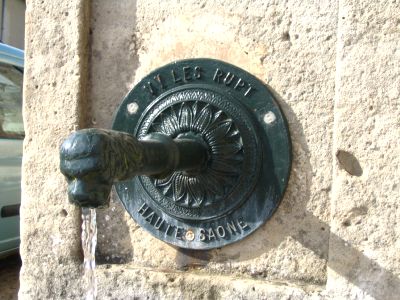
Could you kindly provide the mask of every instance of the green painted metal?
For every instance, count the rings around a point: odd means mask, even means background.
[[[132,135],[117,131],[98,129],[85,129],[73,133],[62,143],[60,151],[60,170],[66,177],[69,184],[68,191],[70,201],[82,207],[98,208],[108,205],[111,189],[114,182],[127,180],[138,175],[145,175],[162,178],[175,171],[184,171],[196,174],[202,170],[207,160],[207,151],[206,146],[195,138],[181,137],[174,139],[166,135],[157,133],[149,134],[139,141]]]
[[[223,246],[243,239],[262,225],[276,210],[287,186],[291,165],[291,146],[288,127],[280,107],[268,87],[255,77],[243,70],[225,62],[209,59],[189,59],[169,64],[152,72],[144,78],[130,91],[121,104],[115,116],[112,131],[93,129],[77,132],[64,142],[61,152],[61,171],[68,177],[70,200],[82,206],[95,207],[106,205],[111,186],[114,182],[118,194],[126,209],[137,222],[157,238],[180,247],[194,249],[209,249]]]

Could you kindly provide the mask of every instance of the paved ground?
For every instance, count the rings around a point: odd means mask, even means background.
[[[21,264],[20,260],[19,255],[15,255],[0,260],[0,300],[15,300],[19,297],[17,297],[19,285],[19,272]]]

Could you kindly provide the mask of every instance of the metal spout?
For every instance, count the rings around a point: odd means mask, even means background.
[[[96,208],[108,205],[112,184],[117,181],[124,181],[138,175],[153,176],[157,178],[163,178],[176,171],[186,171],[193,174],[199,172],[206,167],[208,159],[208,152],[207,145],[198,137],[189,133],[173,139],[166,135],[158,133],[149,134],[140,141],[130,134],[111,130],[95,129],[85,129],[74,132],[62,143],[60,151],[60,168],[63,175],[68,179],[68,194],[70,202],[82,207]]]

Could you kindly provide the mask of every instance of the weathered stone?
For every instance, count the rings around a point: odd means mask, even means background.
[[[400,230],[400,209],[399,204],[400,192],[400,108],[399,104],[400,92],[400,20],[398,14],[400,7],[399,1],[342,1],[339,9],[337,74],[336,79],[337,88],[335,104],[335,131],[334,152],[345,151],[353,155],[353,164],[358,165],[361,170],[358,175],[348,171],[339,157],[335,160],[332,202],[331,234],[330,238],[328,291],[340,297],[351,299],[397,299],[400,292],[400,246],[399,242]]]
[[[262,280],[246,279],[239,279],[234,277],[196,273],[180,272],[168,272],[158,269],[136,268],[129,268],[117,266],[107,268],[102,267],[96,274],[99,282],[99,299],[318,299],[325,298],[319,286],[311,286],[304,287],[288,286],[279,282],[269,283]]]
[[[109,208],[98,212],[98,267],[99,299],[189,299],[341,299],[396,299],[400,291],[399,210],[399,126],[400,68],[398,1],[323,1],[230,1],[220,4],[213,1],[119,1],[93,0],[91,20],[87,1],[60,1],[48,3],[32,0],[27,3],[26,63],[24,115],[27,128],[24,153],[21,251],[23,259],[20,295],[22,299],[67,299],[82,298],[79,210],[68,204],[65,181],[58,169],[58,146],[71,130],[87,125],[97,127],[110,128],[113,114],[119,102],[132,86],[151,70],[174,60],[192,57],[210,57],[230,62],[254,74],[273,88],[287,117],[292,137],[294,161],[288,189],[280,206],[271,220],[249,237],[236,244],[210,251],[179,250],[156,239],[141,229],[126,213],[114,194]],[[87,69],[86,41],[90,23],[90,68]],[[90,110],[84,110],[88,97]]]
[[[117,103],[132,85],[153,69],[175,60],[193,57],[210,57],[230,62],[243,68],[269,83],[276,92],[289,122],[294,150],[294,162],[288,190],[280,208],[269,222],[253,235],[237,244],[204,253],[189,252],[177,250],[151,237],[131,222],[121,225],[121,234],[115,231],[113,223],[127,218],[117,201],[111,207],[115,210],[102,211],[108,218],[100,217],[98,252],[105,262],[121,260],[148,267],[159,267],[173,269],[203,268],[217,274],[230,274],[307,283],[324,284],[326,279],[326,266],[329,232],[329,197],[331,172],[331,132],[333,125],[333,106],[335,59],[336,4],[332,2],[331,10],[324,16],[319,15],[322,8],[309,3],[302,4],[303,8],[299,11],[298,6],[281,3],[267,5],[261,1],[255,3],[251,1],[226,3],[222,5],[192,1],[174,5],[161,1],[138,3],[136,8],[129,5],[131,1],[122,1],[117,5],[104,1],[96,1],[93,7],[92,64],[92,112],[98,127],[108,127],[111,122],[109,107]],[[109,25],[109,20],[118,18],[122,25],[117,28]],[[120,90],[111,89],[108,84],[121,86]],[[114,83],[110,83],[110,73],[115,75]],[[113,43],[114,47],[104,46]]]
[[[70,205],[66,197],[65,181],[59,170],[59,144],[73,130],[83,126],[86,118],[84,106],[86,97],[85,88],[87,84],[87,23],[89,18],[87,1],[74,0],[70,1],[27,1],[26,18],[26,38],[24,90],[24,112],[25,132],[22,179],[21,232],[21,245],[22,267],[20,277],[21,282],[19,295],[20,299],[78,298],[82,294],[80,290],[81,264],[79,209]]]

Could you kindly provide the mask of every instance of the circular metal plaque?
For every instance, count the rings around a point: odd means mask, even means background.
[[[113,129],[130,133],[140,139],[151,133],[162,133],[174,138],[188,137],[194,138],[204,144],[208,150],[208,162],[204,169],[195,173],[179,171],[173,173],[164,178],[155,178],[143,176],[115,184],[120,199],[131,216],[144,228],[159,239],[183,248],[198,249],[208,249],[220,247],[241,240],[259,227],[269,218],[278,206],[287,185],[291,163],[291,147],[289,133],[285,119],[276,101],[266,85],[246,71],[224,62],[210,59],[190,59],[175,62],[155,70],[144,78],[128,93],[118,110],[113,125]]]

